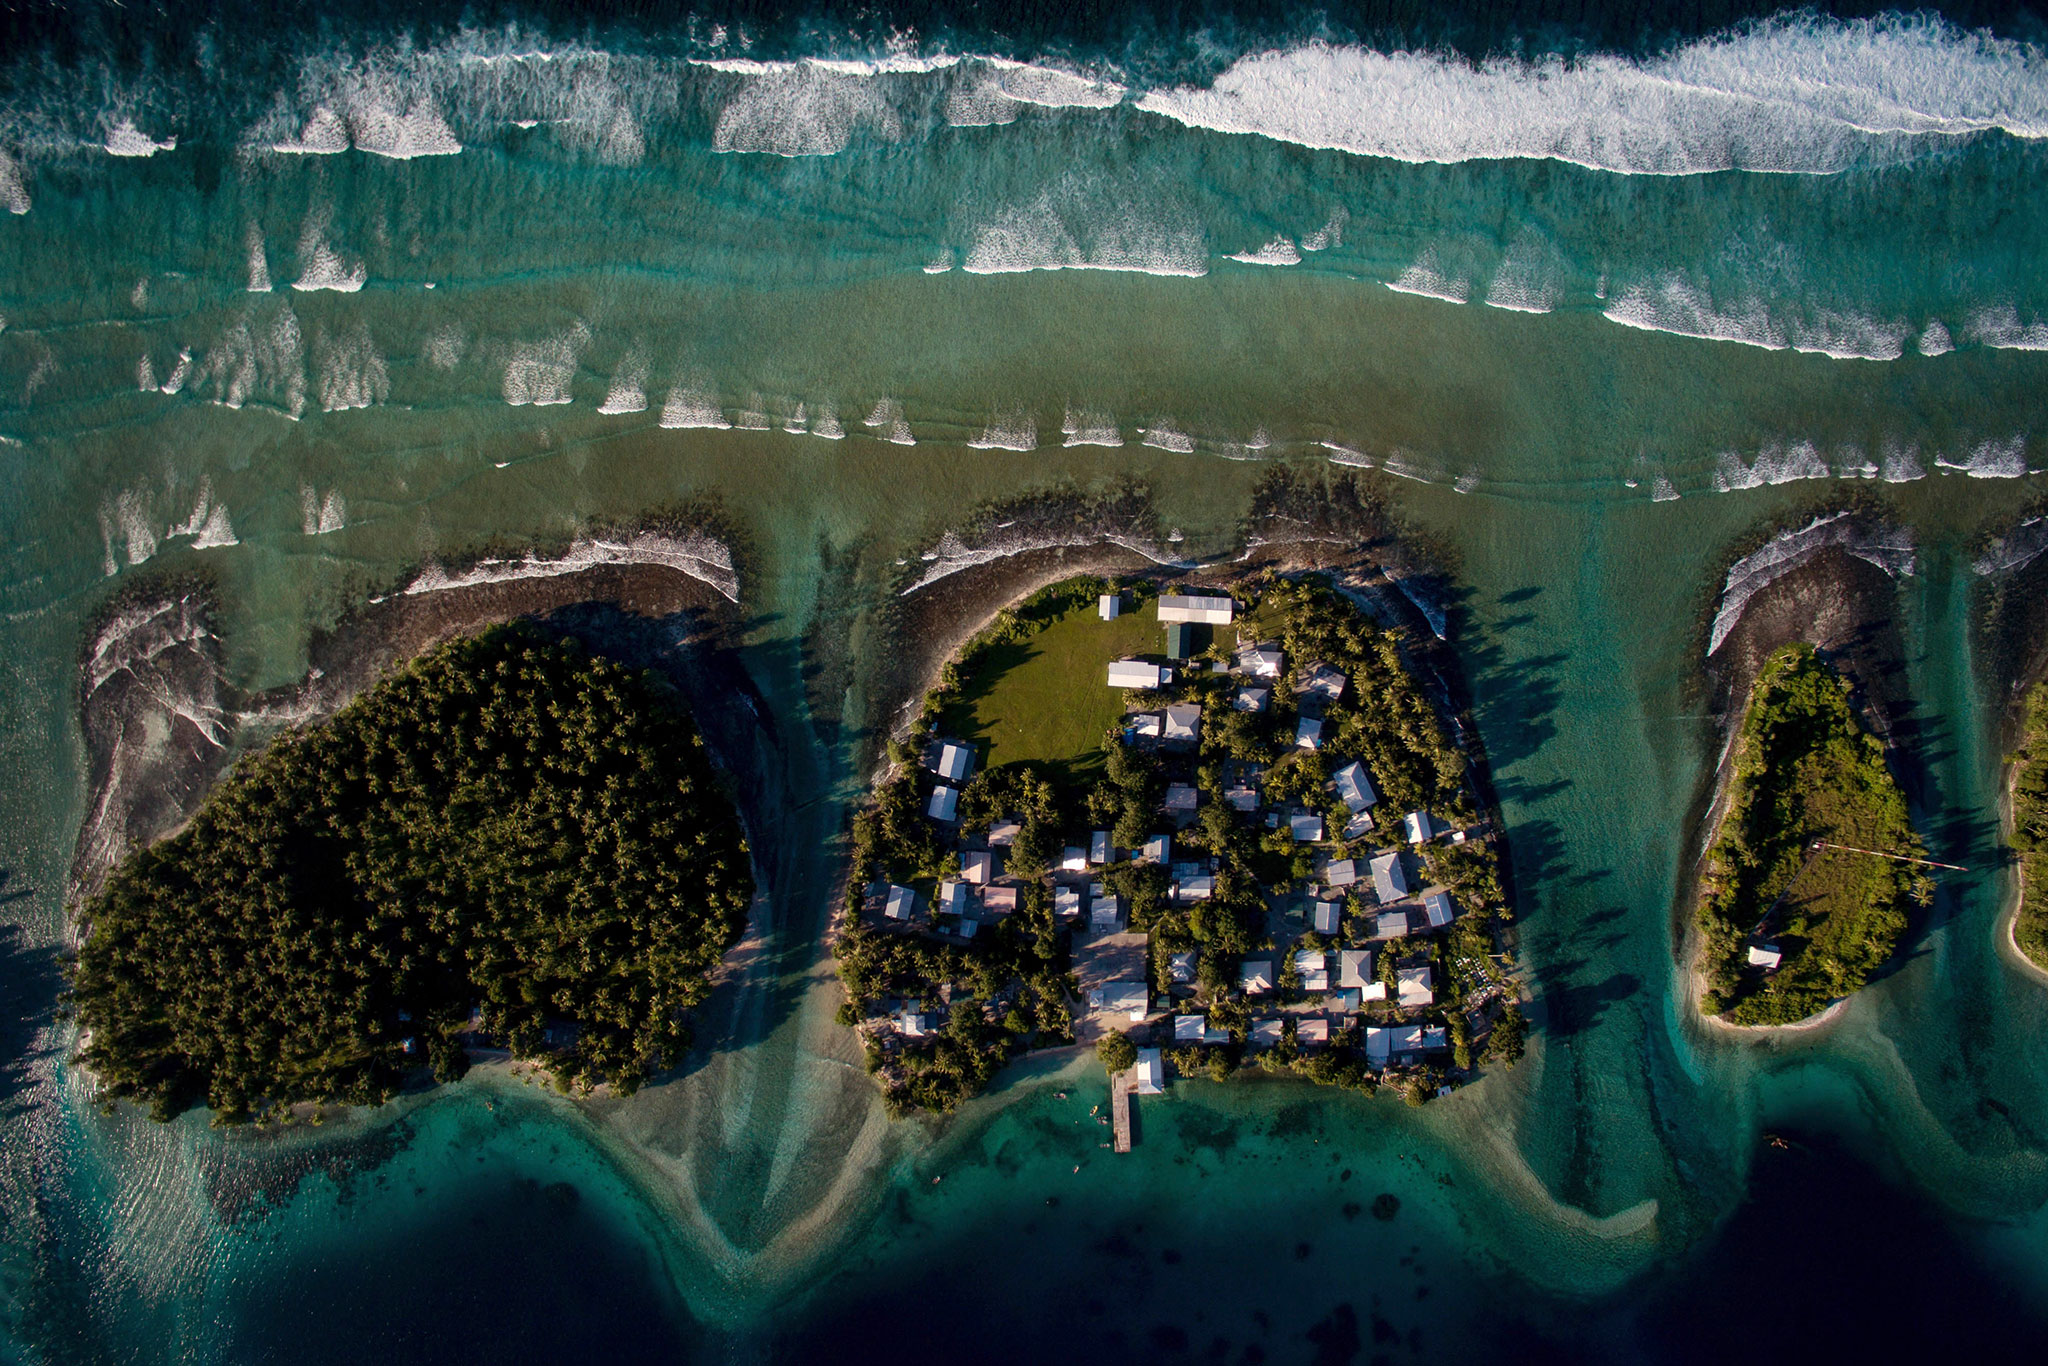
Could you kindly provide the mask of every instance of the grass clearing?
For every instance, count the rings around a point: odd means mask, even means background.
[[[1149,603],[1110,622],[1101,621],[1093,604],[1070,611],[1024,641],[993,646],[948,698],[939,721],[939,732],[986,744],[984,763],[988,768],[1019,762],[1041,762],[1061,768],[1070,780],[1100,775],[1102,737],[1123,715],[1127,692],[1106,686],[1107,665],[1127,656],[1165,662],[1165,632]]]

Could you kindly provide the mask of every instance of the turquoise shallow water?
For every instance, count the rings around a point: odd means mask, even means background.
[[[924,1350],[1246,1360],[1467,1359],[1485,1350],[1704,1360],[1737,1342],[1716,1307],[1772,1284],[1760,1263],[1794,1248],[1839,1299],[1916,1293],[1921,1311],[1878,1341],[2018,1354],[2048,1316],[2048,994],[1998,950],[1998,682],[1972,652],[1976,538],[2041,495],[2043,62],[2011,15],[1992,38],[1929,24],[1796,21],[1582,62],[1566,80],[1513,61],[1494,71],[1276,38],[1299,100],[1215,110],[1202,91],[1259,90],[1258,42],[1179,56],[1071,48],[1041,71],[942,57],[937,38],[862,47],[865,66],[761,65],[840,40],[554,40],[498,28],[265,49],[275,80],[211,81],[204,51],[70,80],[18,63],[1,116],[0,378],[0,919],[0,1125],[0,1290],[22,1359],[247,1361],[284,1355],[899,1359],[906,1321]],[[1186,1084],[1144,1110],[1140,1150],[1113,1162],[1087,1109],[1103,1097],[1093,1066],[1029,1065],[946,1126],[885,1121],[842,1031],[820,948],[836,836],[871,753],[887,585],[982,503],[1056,486],[1136,481],[1190,556],[1233,555],[1252,491],[1274,462],[1317,475],[1356,465],[1446,557],[1459,597],[1452,633],[1507,815],[1542,1028],[1531,1063],[1420,1112],[1276,1083]],[[72,669],[90,614],[140,573],[201,567],[218,582],[228,672],[249,688],[296,680],[311,631],[420,560],[498,539],[553,539],[698,497],[715,498],[741,538],[747,668],[780,744],[767,955],[710,1008],[705,1051],[683,1077],[626,1103],[579,1109],[501,1078],[275,1142],[98,1113],[52,1014],[64,873],[88,799]],[[1733,546],[1771,520],[1851,487],[1875,491],[1918,546],[1898,593],[1928,842],[1978,872],[1951,881],[1901,966],[1824,1033],[1759,1043],[1708,1035],[1683,1011],[1671,923],[1715,740],[1695,690],[1704,623]],[[1783,1355],[1863,1338],[1822,1304],[1783,1332]],[[1940,1264],[1936,1291],[1895,1268]]]

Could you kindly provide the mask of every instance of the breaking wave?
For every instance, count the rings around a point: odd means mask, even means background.
[[[1781,533],[1760,549],[1740,559],[1729,569],[1710,633],[1707,655],[1711,657],[1722,645],[1755,595],[1825,550],[1838,547],[1853,556],[1873,564],[1895,579],[1913,574],[1915,566],[1915,550],[1909,531],[1888,525],[1874,530],[1863,528],[1845,512],[1819,517],[1800,529]]]

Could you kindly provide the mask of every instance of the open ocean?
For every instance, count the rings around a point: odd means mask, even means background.
[[[911,1361],[1821,1361],[1873,1353],[2039,1361],[2048,1347],[2048,992],[2000,949],[2013,883],[1996,849],[2002,695],[1971,634],[1983,536],[2048,493],[2048,23],[2025,7],[1783,13],[1713,2],[1661,17],[1600,5],[1383,3],[1302,15],[1277,6],[517,7],[16,4],[0,27],[0,1362]],[[820,941],[843,826],[873,744],[871,628],[897,574],[988,499],[1135,480],[1190,556],[1232,555],[1253,488],[1271,465],[1374,467],[1402,517],[1451,556],[1454,639],[1504,804],[1538,1024],[1530,1062],[1420,1110],[1279,1081],[1185,1082],[1143,1107],[1136,1153],[1101,1151],[1099,1067],[1025,1065],[947,1124],[887,1121],[845,1035]],[[57,1012],[65,877],[88,798],[76,666],[91,616],[121,584],[159,569],[212,575],[230,676],[253,689],[299,679],[310,633],[427,557],[546,540],[695,499],[714,499],[742,538],[743,663],[774,718],[787,785],[763,963],[714,1001],[692,1066],[635,1099],[580,1108],[515,1084],[472,1082],[276,1139],[99,1111]],[[1916,818],[1935,855],[1978,870],[1946,881],[1927,926],[1830,1032],[1758,1042],[1710,1035],[1686,1015],[1672,937],[1716,740],[1694,684],[1721,574],[1745,536],[1849,485],[1882,498],[1915,542],[1898,590],[1917,749]],[[855,664],[828,698],[813,667],[823,641],[849,642]]]

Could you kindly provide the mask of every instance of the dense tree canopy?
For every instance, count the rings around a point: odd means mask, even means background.
[[[2010,758],[2014,766],[2013,791],[2013,846],[2022,856],[2022,897],[2013,931],[2015,944],[2038,966],[2048,970],[2048,857],[2043,857],[2043,847],[2048,844],[2048,683],[2038,683],[2028,693],[2021,748]]]
[[[679,700],[659,681],[523,627],[502,627],[440,647],[376,686],[324,724],[290,732],[234,767],[183,832],[127,859],[83,912],[91,932],[80,951],[74,992],[88,1063],[113,1094],[149,1103],[160,1118],[202,1101],[233,1123],[301,1101],[381,1102],[423,1061],[445,1079],[464,1063],[456,1035],[476,1024],[523,1056],[546,1058],[563,1080],[631,1089],[688,1044],[684,1012],[704,998],[711,971],[741,931],[752,889],[747,851],[731,805]]]
[[[1843,679],[1803,642],[1777,650],[1760,672],[1738,742],[1727,814],[1709,855],[1699,915],[1708,985],[1702,1008],[1746,1025],[1796,1022],[1859,988],[1888,960],[1907,925],[1907,902],[1927,902],[1933,886],[1923,871],[1879,854],[1919,857],[1925,853],[1911,826],[1906,800],[1888,768],[1883,743],[1860,728]],[[1768,975],[1744,968],[1744,950],[1751,937],[1768,937],[1784,954],[1783,965]],[[1878,854],[1822,847],[1819,842]]]

